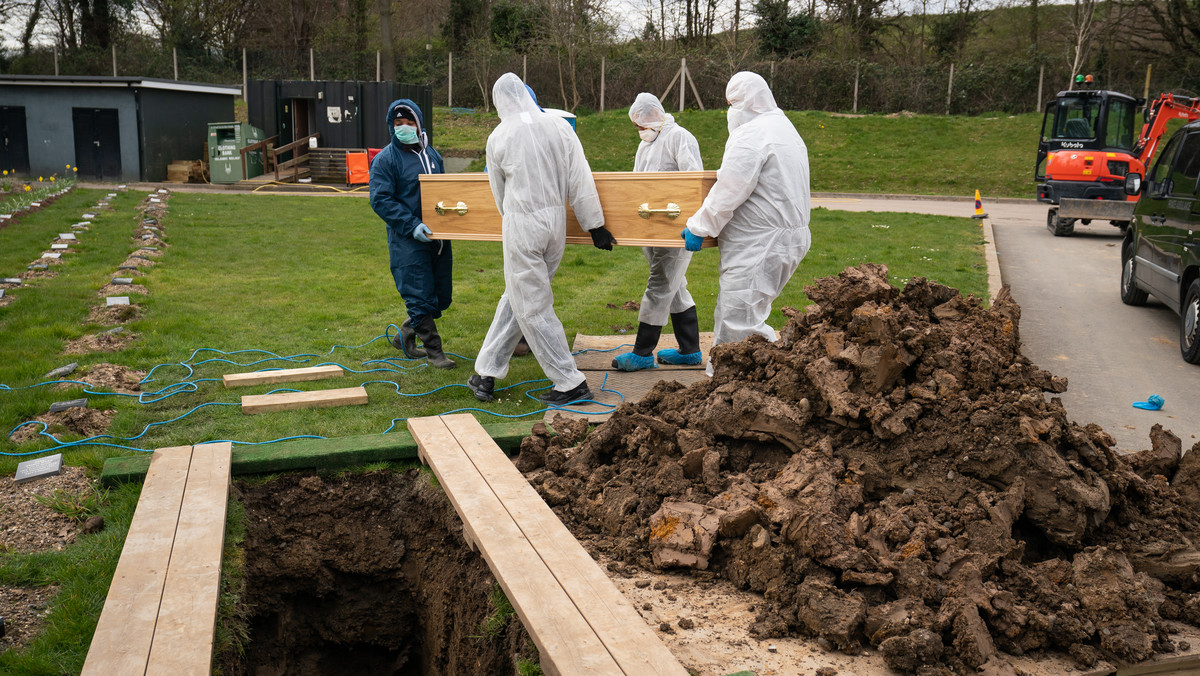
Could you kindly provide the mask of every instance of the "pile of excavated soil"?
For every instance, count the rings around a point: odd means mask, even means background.
[[[714,378],[691,386],[662,382],[639,403],[621,405],[606,423],[586,434],[586,424],[557,420],[555,438],[536,433],[524,441],[517,465],[578,536],[587,536],[605,554],[648,568],[692,568],[721,576],[765,597],[750,632],[757,637],[814,636],[848,653],[875,645],[891,668],[904,673],[1014,673],[1005,654],[1067,653],[1084,667],[1100,660],[1135,662],[1178,649],[1170,637],[1181,622],[1200,627],[1200,554],[1190,545],[1200,537],[1200,451],[1182,455],[1179,439],[1156,428],[1151,449],[1122,459],[1101,427],[1070,422],[1058,396],[1068,384],[1035,366],[1020,353],[1019,308],[1004,289],[989,309],[947,287],[916,277],[901,292],[888,284],[886,267],[868,264],[814,282],[807,313],[792,312],[776,344],[757,337],[713,349]]]
[[[89,312],[86,323],[110,326],[123,324],[138,318],[141,310],[137,305],[131,303],[127,305],[101,306],[93,306]]]
[[[86,335],[66,343],[63,350],[63,355],[80,355],[95,352],[115,352],[120,350],[137,338],[138,334],[128,331],[123,331],[115,334],[105,332],[103,333]]]
[[[149,293],[148,289],[145,285],[139,284],[117,284],[109,283],[102,286],[96,294],[101,297],[128,295],[132,294],[145,295]]]
[[[41,414],[31,420],[44,423],[46,428],[36,423],[23,425],[14,431],[9,438],[15,443],[21,444],[38,438],[42,431],[61,439],[63,434],[69,432],[85,438],[105,434],[118,411],[110,409],[106,410],[80,407],[76,407],[57,412]]]
[[[146,372],[136,370],[115,364],[105,363],[99,363],[85,367],[84,373],[70,375],[66,377],[73,381],[86,382],[94,391],[107,392],[136,393],[141,391],[141,381],[147,376]],[[75,383],[63,383],[58,386],[61,390],[79,386]]]
[[[244,588],[236,614],[246,620],[248,643],[243,651],[231,650],[216,657],[223,673],[288,675],[333,674],[513,674],[516,658],[536,661],[532,642],[515,615],[498,616],[491,600],[496,583],[483,559],[465,546],[461,524],[447,497],[427,473],[416,469],[398,472],[386,471],[330,477],[292,474],[259,484],[238,482],[235,491],[245,509]]]

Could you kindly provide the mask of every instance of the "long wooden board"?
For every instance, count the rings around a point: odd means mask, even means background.
[[[232,443],[225,442],[194,446],[168,570],[145,674],[170,674],[174,676],[206,676],[210,674],[220,583],[220,577],[230,476]]]
[[[295,409],[332,407],[348,405],[366,405],[369,400],[365,388],[359,387],[299,392],[290,392],[262,395],[247,395],[242,397],[242,413],[252,414]]]
[[[644,620],[487,434],[471,414],[455,414],[441,417],[446,426],[545,564],[614,658],[625,674],[643,674],[687,676],[688,672],[653,633]]]
[[[113,674],[144,674],[149,654],[184,493],[193,447],[183,446],[156,450],[144,485],[81,674],[85,676],[109,676]]]
[[[223,383],[225,387],[248,386],[253,385],[315,380],[340,377],[344,374],[343,368],[336,365],[324,365],[321,366],[291,369],[283,369],[245,373],[227,374],[223,375]]]
[[[546,674],[568,676],[579,674],[623,674],[611,655],[529,543],[440,418],[409,418],[407,424],[421,451],[465,525],[470,524],[470,536],[510,601],[538,649],[543,670]]]
[[[698,210],[716,178],[716,171],[696,172],[593,172],[607,227],[620,245],[682,248],[684,243],[680,236],[688,218]],[[457,174],[421,174],[422,220],[431,228],[435,239],[493,241],[502,241],[501,220],[486,173],[461,173]],[[591,237],[581,228],[572,211],[567,208],[566,240],[568,244],[592,244]],[[678,207],[678,215],[673,218],[663,213],[651,213],[647,219],[639,216],[639,207],[644,204],[656,211],[665,210],[671,203]],[[716,239],[706,238],[703,247],[717,246]],[[436,208],[439,202],[445,207],[440,215]],[[461,203],[466,213],[456,207]]]

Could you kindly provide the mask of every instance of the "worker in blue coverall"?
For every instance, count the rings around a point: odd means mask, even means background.
[[[390,104],[386,118],[390,143],[373,160],[370,173],[370,199],[372,207],[386,225],[391,270],[396,287],[405,303],[408,316],[391,342],[409,358],[425,356],[431,365],[441,368],[455,368],[457,363],[445,356],[435,321],[452,303],[452,249],[449,241],[432,239],[432,231],[422,220],[419,174],[444,174],[443,159],[429,143],[427,134],[422,128],[421,110],[412,100],[400,99]],[[424,349],[415,344],[419,337]]]

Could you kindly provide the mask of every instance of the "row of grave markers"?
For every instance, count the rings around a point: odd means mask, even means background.
[[[12,217],[26,213],[30,213],[39,209],[72,190],[74,185],[63,188],[48,195],[43,199],[29,204],[28,206],[20,207],[8,213],[0,214],[0,221],[9,221]],[[0,300],[4,299],[9,286],[21,287],[24,281],[19,277],[2,277],[0,281]],[[42,264],[31,264],[28,269],[45,269],[49,267]],[[35,265],[41,265],[41,268],[35,268]]]

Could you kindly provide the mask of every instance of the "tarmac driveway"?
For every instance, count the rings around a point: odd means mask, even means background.
[[[1045,226],[1047,207],[1032,200],[987,201],[983,200],[994,234],[1001,274],[1022,309],[1020,329],[1024,353],[1037,365],[1069,380],[1069,390],[1061,395],[1070,419],[1080,424],[1097,422],[1116,440],[1119,451],[1127,452],[1150,448],[1148,433],[1156,422],[1181,437],[1185,451],[1200,440],[1200,366],[1188,364],[1181,359],[1178,344],[1178,316],[1152,299],[1147,307],[1124,306],[1119,297],[1120,231],[1106,222],[1077,227],[1074,237],[1053,237]],[[813,206],[856,211],[893,211],[970,217],[974,209],[972,201],[814,196]],[[1158,394],[1166,400],[1162,411],[1133,409],[1131,402],[1144,400],[1151,394]]]

